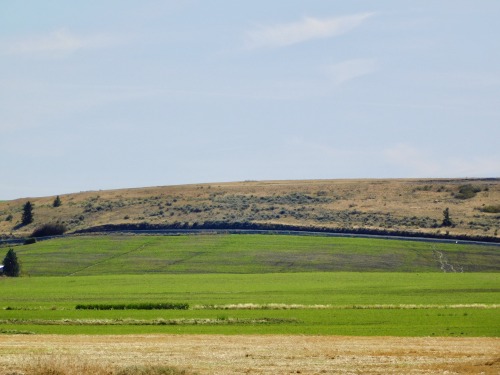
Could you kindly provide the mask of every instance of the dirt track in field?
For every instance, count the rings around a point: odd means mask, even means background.
[[[218,335],[130,335],[122,336],[0,335],[0,374],[27,374],[26,369],[30,362],[58,359],[73,362],[84,361],[106,367],[109,371],[131,365],[166,365],[188,370],[200,374],[289,374],[293,373],[310,374],[456,374],[500,374],[500,338],[420,338],[374,337],[304,336],[266,335],[226,336]]]

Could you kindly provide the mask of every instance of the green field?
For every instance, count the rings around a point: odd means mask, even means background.
[[[2,300],[0,304],[0,330],[43,333],[228,333],[280,333],[425,336],[435,335],[498,336],[500,332],[498,328],[498,276],[494,273],[451,274],[437,273],[329,273],[295,273],[236,275],[232,274],[160,275],[41,277],[2,279]],[[132,302],[188,302],[190,310],[112,310],[108,311],[76,310],[75,306],[80,303],[123,303]],[[258,319],[272,319],[261,324]]]
[[[448,271],[481,272],[500,272],[500,246],[493,246],[435,243],[373,239],[267,235],[124,236],[76,237],[45,241],[30,245],[15,247],[21,261],[24,274],[33,276],[52,275],[76,275],[80,276],[112,274],[138,274],[235,273],[322,272],[354,271],[359,272],[442,272],[442,266]]]
[[[120,236],[82,237],[43,241],[36,244],[14,247],[23,267],[23,278],[0,278],[0,332],[9,333],[112,334],[147,333],[300,334],[425,336],[500,336],[499,301],[498,247],[364,239],[252,235],[167,236]],[[130,303],[188,303],[189,310],[75,310],[77,304],[126,304]],[[456,270],[465,272],[442,272],[443,259]],[[488,272],[466,272],[479,269]]]

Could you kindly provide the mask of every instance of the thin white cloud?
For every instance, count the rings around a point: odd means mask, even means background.
[[[59,57],[67,55],[82,49],[91,49],[107,47],[118,42],[117,38],[103,34],[99,34],[84,36],[77,35],[65,29],[60,29],[47,34],[15,39],[14,40],[4,41],[0,47],[5,55],[31,55],[46,57]]]
[[[390,148],[386,149],[383,153],[387,161],[392,164],[404,167],[408,176],[411,177],[430,176],[439,175],[440,171],[440,168],[438,164],[430,159],[424,152],[406,143],[400,143]]]
[[[352,59],[339,63],[331,65],[326,67],[326,73],[334,83],[338,85],[351,80],[374,72],[378,69],[378,65],[376,59]]]
[[[408,144],[401,143],[384,150],[384,158],[391,164],[405,168],[405,176],[412,177],[497,177],[500,173],[500,161],[498,157],[494,155],[486,156],[475,156],[468,159],[464,159],[459,157],[444,157],[431,152],[427,152],[416,148]]]
[[[145,86],[125,86],[101,85],[53,84],[40,82],[19,80],[7,81],[0,80],[0,87],[4,88],[5,94],[0,91],[0,101],[3,105],[0,115],[0,132],[14,132],[26,129],[39,128],[62,117],[71,116],[84,112],[91,113],[99,108],[106,108],[118,103],[139,102],[155,97],[165,96],[165,91],[157,88]],[[19,97],[23,97],[23,100],[15,100]]]
[[[332,37],[346,33],[359,26],[366,20],[374,15],[374,13],[362,13],[353,15],[320,19],[321,18],[305,17],[302,21],[268,26],[261,26],[256,29],[246,32],[247,46],[250,49],[265,47],[282,47],[304,42],[314,39]]]

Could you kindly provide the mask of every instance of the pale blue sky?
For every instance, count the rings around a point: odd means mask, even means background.
[[[500,177],[500,0],[464,1],[330,1],[326,0],[280,1],[194,1],[126,1],[0,0],[0,199],[61,194],[88,190],[242,180],[429,177]]]

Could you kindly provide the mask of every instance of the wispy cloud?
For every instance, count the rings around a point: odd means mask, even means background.
[[[109,35],[101,34],[88,35],[86,36],[77,35],[65,29],[60,29],[44,35],[37,35],[5,41],[0,46],[1,49],[5,55],[32,55],[46,57],[61,57],[83,49],[90,49],[103,48],[119,42],[117,38]]]
[[[326,68],[326,73],[335,84],[341,84],[351,80],[374,72],[378,69],[378,65],[377,60],[373,59],[352,59],[328,66]]]
[[[400,143],[384,150],[384,155],[387,161],[391,164],[397,165],[404,168],[409,177],[413,177],[432,176],[439,175],[440,169],[438,163],[430,159],[426,153],[406,143]]]
[[[362,13],[353,15],[320,19],[321,18],[305,17],[302,21],[266,26],[261,26],[246,33],[247,48],[251,49],[265,47],[282,47],[304,42],[314,39],[331,37],[343,34],[352,30],[374,15],[374,13]]]
[[[444,157],[441,155],[436,155],[431,152],[422,150],[405,143],[401,143],[384,150],[384,157],[390,164],[397,165],[405,169],[405,176],[412,177],[494,177],[500,175],[500,162],[498,155],[480,156],[476,156],[466,159],[459,157]]]

